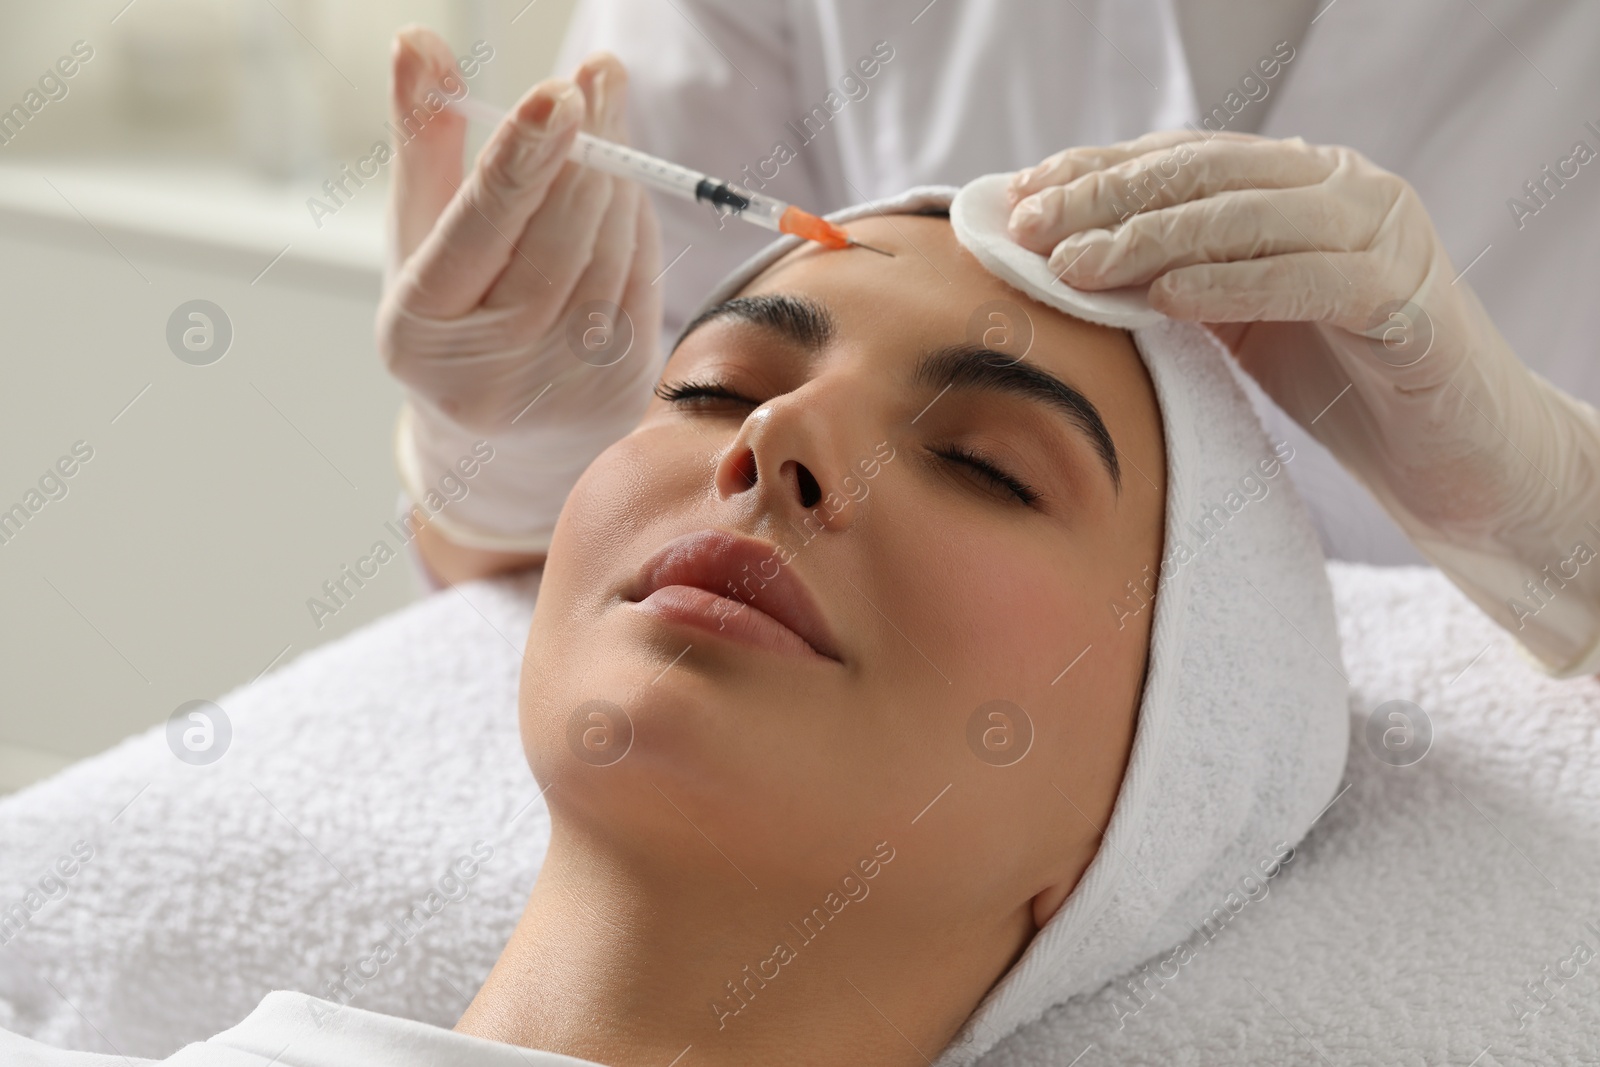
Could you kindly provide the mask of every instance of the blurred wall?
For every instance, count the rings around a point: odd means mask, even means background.
[[[370,184],[318,229],[305,205],[340,164],[364,154],[384,130],[389,39],[395,27],[414,20],[436,27],[460,55],[482,40],[495,50],[473,92],[504,105],[548,72],[574,0],[102,0],[7,7],[0,15],[0,109],[19,102],[61,58],[93,51],[38,110],[0,148],[0,512],[22,505],[27,521],[0,526],[0,791],[11,790],[164,719],[181,703],[217,695],[409,601],[418,591],[406,560],[389,563],[320,628],[305,603],[377,539],[398,498],[389,445],[399,394],[380,369],[370,327],[381,280],[383,181]],[[180,340],[196,299],[213,331]]]

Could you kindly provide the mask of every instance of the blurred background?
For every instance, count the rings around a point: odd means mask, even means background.
[[[505,106],[550,71],[574,0],[61,0],[0,8],[0,636],[0,792],[9,792],[162,720],[181,704],[218,695],[411,600],[419,590],[407,559],[391,561],[319,624],[306,603],[381,538],[398,502],[390,445],[399,394],[383,373],[371,337],[381,280],[387,169],[334,204],[322,186],[394,136],[385,128],[389,43],[394,29],[413,20],[434,27],[460,56],[493,54],[469,84],[472,94]],[[310,197],[337,210],[313,216]]]

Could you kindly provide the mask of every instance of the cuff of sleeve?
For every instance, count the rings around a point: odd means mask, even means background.
[[[397,470],[404,494],[427,518],[427,522],[453,543],[466,547],[488,551],[535,554],[548,553],[553,533],[553,524],[523,534],[511,535],[475,529],[444,513],[448,502],[437,510],[430,510],[425,502],[429,492],[416,451],[413,429],[414,414],[409,401],[402,404],[396,423],[394,447]]]
[[[1516,647],[1528,660],[1538,666],[1541,670],[1555,678],[1564,679],[1600,674],[1600,637],[1583,653],[1569,664],[1558,669],[1542,661],[1518,641]]]

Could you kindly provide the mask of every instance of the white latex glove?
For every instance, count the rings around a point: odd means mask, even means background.
[[[452,474],[468,491],[429,519],[434,528],[457,545],[508,552],[543,553],[567,493],[594,456],[633,428],[647,405],[658,373],[659,290],[651,284],[659,269],[659,229],[649,201],[638,186],[565,161],[579,127],[608,139],[625,141],[625,71],[614,56],[598,54],[587,59],[571,83],[551,78],[529,91],[486,143],[471,173],[462,178],[466,120],[448,109],[431,116],[419,136],[399,146],[390,205],[391,259],[377,322],[378,347],[389,369],[408,388],[396,435],[397,464],[406,493],[418,503]],[[454,59],[440,37],[410,26],[395,39],[392,108],[398,117],[454,70]],[[477,472],[464,479],[463,460]],[[493,457],[482,461],[486,439]]]
[[[1074,288],[1101,289],[1150,282],[1150,303],[1171,317],[1207,323],[1269,395],[1362,481],[1427,556],[1551,672],[1562,676],[1600,671],[1600,419],[1594,409],[1555,388],[1523,366],[1444,253],[1427,213],[1410,185],[1348,148],[1238,134],[1166,131],[1108,147],[1070,148],[1013,178],[1011,232],[1016,241],[1044,255]]]

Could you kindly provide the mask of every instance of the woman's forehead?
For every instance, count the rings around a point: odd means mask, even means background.
[[[893,253],[892,259],[865,249],[830,250],[815,244],[800,245],[770,266],[741,290],[740,296],[783,294],[805,297],[821,305],[838,325],[840,339],[884,359],[911,358],[919,351],[962,342],[994,349],[1013,358],[1026,359],[1071,382],[1120,422],[1160,424],[1153,387],[1127,331],[1092,324],[1031,299],[991,274],[956,238],[948,220],[940,216],[881,215],[850,222],[846,228],[856,238]]]
[[[842,321],[858,316],[866,321],[848,324],[857,329],[877,327],[904,332],[938,332],[942,343],[964,339],[997,347],[996,341],[1009,340],[1027,346],[1028,339],[1044,334],[1057,346],[1087,344],[1101,349],[1109,343],[1137,357],[1122,331],[1082,321],[1034,300],[992,275],[956,238],[948,220],[940,216],[882,215],[856,220],[846,227],[853,236],[893,253],[892,259],[861,247],[834,251],[810,242],[792,250],[746,285],[740,295],[788,292],[808,295],[826,305]]]

